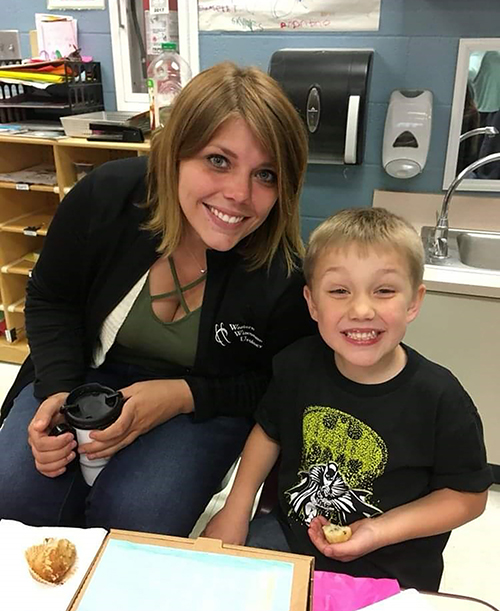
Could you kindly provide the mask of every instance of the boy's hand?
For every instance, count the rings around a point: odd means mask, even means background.
[[[248,534],[249,524],[249,519],[240,513],[231,512],[225,506],[209,521],[201,536],[219,539],[224,543],[239,545],[244,545]]]
[[[368,518],[357,521],[349,525],[353,533],[351,538],[346,542],[331,544],[325,538],[322,526],[328,524],[328,520],[322,516],[318,516],[312,520],[308,532],[310,539],[317,549],[326,556],[342,562],[349,562],[358,558],[380,547],[378,543],[376,524],[376,520]]]

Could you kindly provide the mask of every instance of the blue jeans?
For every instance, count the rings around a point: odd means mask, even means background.
[[[276,509],[267,514],[256,517],[250,522],[249,531],[245,545],[251,547],[287,552],[291,551],[285,535],[276,515]]]
[[[15,519],[31,525],[72,525],[124,529],[184,536],[188,535],[232,464],[239,456],[252,424],[249,419],[220,417],[196,424],[190,415],[180,415],[146,433],[112,457],[91,488],[84,481],[76,458],[64,474],[56,478],[45,477],[36,470],[31,450],[27,442],[27,428],[40,403],[33,395],[33,387],[30,383],[18,396],[0,431],[0,518]],[[88,381],[97,381],[116,389],[147,378],[147,374],[132,366],[122,365],[89,371]]]

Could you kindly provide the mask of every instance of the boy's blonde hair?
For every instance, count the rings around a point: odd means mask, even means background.
[[[326,250],[341,248],[345,248],[353,244],[357,245],[364,255],[370,247],[392,248],[402,256],[407,261],[411,285],[415,292],[421,284],[423,279],[425,256],[422,242],[417,232],[406,220],[382,208],[353,208],[343,210],[328,218],[315,229],[310,236],[304,261],[304,273],[307,284],[311,287],[314,273],[318,260]]]
[[[232,62],[223,62],[198,74],[185,86],[176,99],[165,127],[157,131],[153,137],[149,159],[149,179],[148,204],[152,213],[146,228],[161,236],[159,251],[165,254],[172,254],[180,242],[184,220],[178,198],[179,162],[193,157],[210,142],[216,132],[228,119],[241,118],[245,120],[253,134],[270,156],[277,174],[277,201],[264,223],[242,241],[239,248],[252,270],[269,264],[278,250],[283,250],[289,272],[295,267],[297,255],[303,257],[304,249],[300,231],[299,198],[307,165],[308,143],[305,127],[298,113],[277,82],[258,68],[252,67],[240,68]]]

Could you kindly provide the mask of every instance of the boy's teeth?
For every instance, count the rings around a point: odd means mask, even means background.
[[[360,341],[364,341],[374,339],[377,337],[377,332],[373,330],[374,331],[364,332],[355,332],[347,331],[346,334],[349,338]]]
[[[210,207],[210,211],[216,216],[220,219],[227,223],[234,224],[242,221],[245,218],[242,216],[230,216],[217,210],[216,208]]]

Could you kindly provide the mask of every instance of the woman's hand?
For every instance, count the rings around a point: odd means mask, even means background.
[[[74,459],[76,455],[73,451],[77,444],[72,434],[68,432],[58,436],[49,436],[50,431],[54,425],[62,421],[63,417],[59,414],[59,410],[69,393],[62,392],[50,396],[42,402],[28,428],[28,442],[31,448],[37,470],[44,475],[52,478],[63,474],[66,470],[66,465]]]
[[[179,414],[193,412],[193,401],[190,389],[185,380],[151,380],[134,384],[121,390],[125,400],[120,417],[106,429],[101,431],[93,431],[89,436],[95,441],[81,445],[78,449],[79,453],[86,453],[89,459],[110,457],[131,443],[138,437]]]
[[[310,539],[317,549],[326,556],[342,562],[349,562],[358,558],[380,547],[378,540],[376,524],[376,519],[372,519],[368,518],[359,520],[349,525],[352,531],[352,537],[347,541],[341,543],[331,544],[327,541],[322,530],[322,526],[329,523],[327,519],[321,515],[312,520],[308,532]]]
[[[205,528],[201,535],[202,536],[221,540],[224,543],[239,545],[244,545],[248,534],[249,526],[249,518],[244,513],[231,511],[225,507],[214,515]]]

